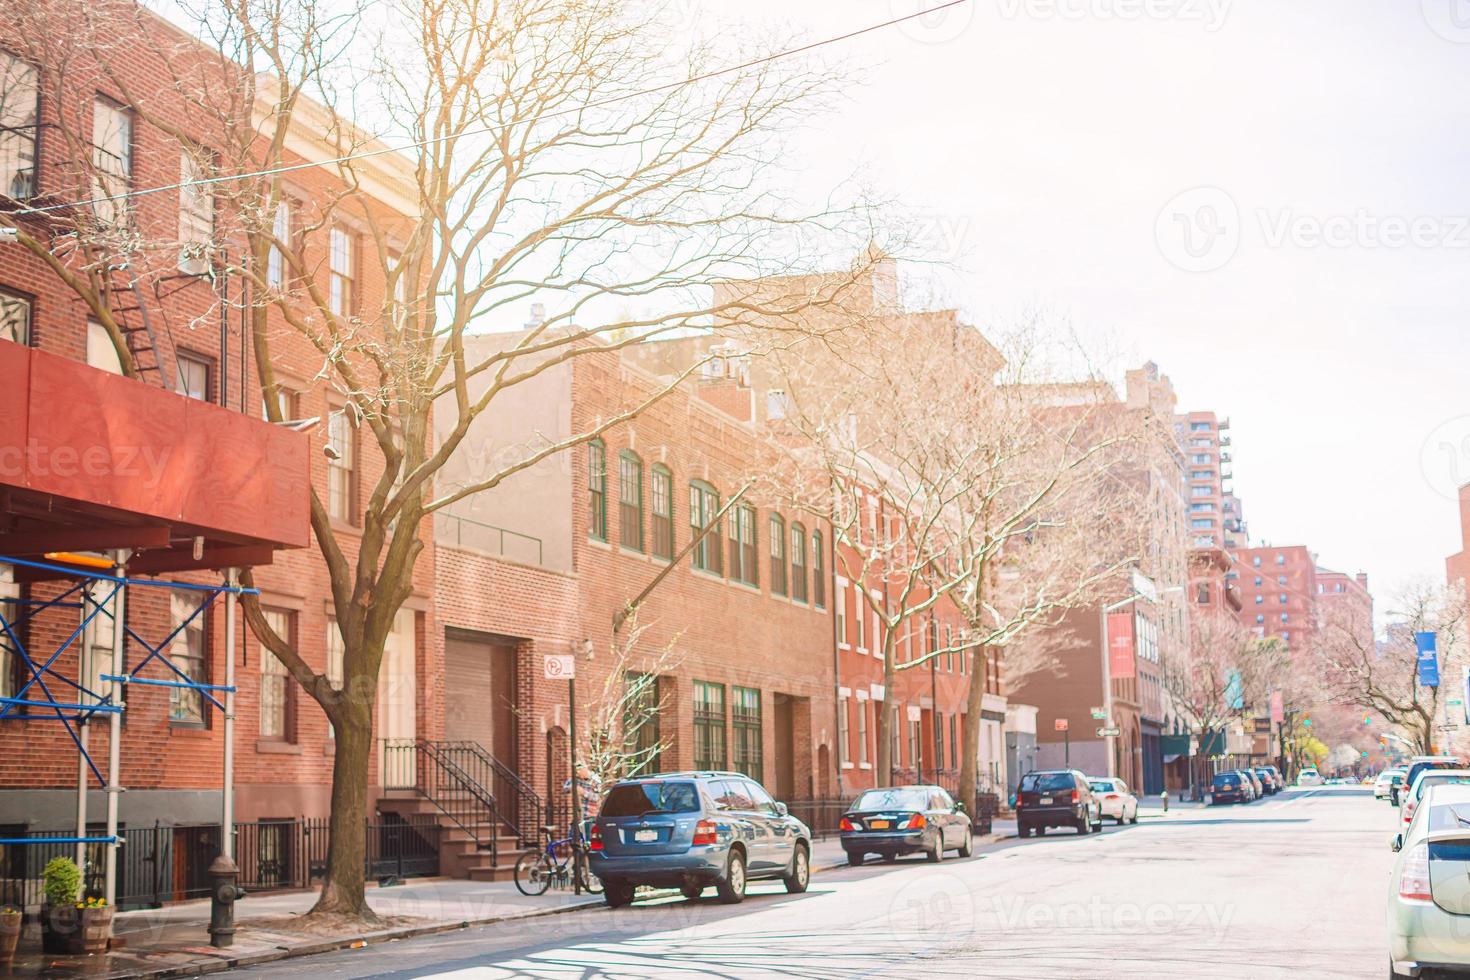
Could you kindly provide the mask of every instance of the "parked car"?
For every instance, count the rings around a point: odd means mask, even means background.
[[[1129,789],[1125,781],[1114,777],[1091,777],[1089,783],[1093,794],[1099,799],[1102,815],[1114,819],[1117,824],[1129,823],[1136,824],[1138,820],[1138,799]]]
[[[1411,821],[1415,811],[1428,788],[1436,785],[1455,784],[1470,784],[1470,769],[1441,769],[1436,768],[1421,770],[1410,787],[1401,793],[1400,819],[1399,830],[1405,829]]]
[[[1318,770],[1312,767],[1307,767],[1300,770],[1297,777],[1297,785],[1300,787],[1319,787],[1323,785],[1323,780]]]
[[[1464,928],[1465,915],[1470,914],[1470,785],[1433,785],[1424,797],[1416,815],[1405,830],[1391,838],[1390,847],[1397,853],[1390,881],[1394,883],[1387,904],[1389,976],[1422,976],[1427,971],[1442,969],[1458,972],[1470,967],[1470,932]]]
[[[1396,805],[1400,802],[1404,791],[1413,786],[1414,781],[1420,773],[1428,769],[1458,769],[1462,767],[1461,760],[1456,757],[1440,755],[1438,756],[1416,756],[1412,758],[1405,772],[1404,784],[1398,795],[1399,799],[1395,801]]]
[[[1254,802],[1260,795],[1257,783],[1245,770],[1240,769],[1230,770],[1241,779],[1246,797],[1245,802]]]
[[[790,893],[805,892],[810,881],[811,831],[753,780],[737,772],[698,771],[669,773],[620,781],[610,789],[588,835],[590,870],[603,882],[606,904],[615,907],[630,904],[639,885],[678,887],[688,899],[697,898],[706,886],[714,885],[722,902],[731,904],[743,901],[748,880],[780,879]]]
[[[1243,776],[1251,782],[1254,789],[1256,799],[1263,798],[1266,794],[1265,786],[1259,776],[1252,769],[1247,768],[1239,770]]]
[[[1101,803],[1093,794],[1087,777],[1076,769],[1032,771],[1024,775],[1018,785],[1016,815],[1019,836],[1026,839],[1034,831],[1040,834],[1053,827],[1073,827],[1080,834],[1102,831]]]
[[[1273,772],[1269,767],[1253,767],[1253,772],[1260,780],[1267,795],[1274,795],[1280,792],[1283,787]]]
[[[1387,799],[1391,797],[1397,798],[1397,789],[1402,786],[1405,773],[1404,769],[1392,768],[1379,773],[1373,783],[1373,792],[1375,799]]]
[[[902,854],[924,853],[932,863],[942,861],[945,850],[954,850],[962,857],[969,857],[973,852],[971,821],[963,806],[955,802],[943,788],[931,785],[912,785],[868,790],[858,797],[839,821],[840,840],[850,865],[861,865],[868,854],[877,854],[886,861],[892,861]]]
[[[1251,803],[1249,782],[1237,771],[1229,770],[1217,773],[1213,776],[1209,791],[1210,805],[1218,805],[1228,803]]]

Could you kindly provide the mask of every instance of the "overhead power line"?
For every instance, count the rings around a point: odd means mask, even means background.
[[[452,139],[496,133],[517,125],[579,113],[617,103],[673,90],[746,70],[893,27],[906,22],[969,3],[973,0],[946,0],[918,11],[737,64],[640,90],[610,97],[576,106],[497,124],[391,146],[359,151],[334,158],[284,165],[248,172],[213,176],[137,189],[75,201],[18,209],[9,213],[13,216],[35,215],[139,198],[179,189],[275,175],[319,167],[330,166],[421,148]]]

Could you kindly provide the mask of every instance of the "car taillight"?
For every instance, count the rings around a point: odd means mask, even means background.
[[[1104,798],[1109,800],[1116,799],[1120,798],[1119,794],[1113,793],[1107,793]]]
[[[1079,791],[1073,789],[1071,796],[1071,802],[1076,804],[1079,800]]]
[[[906,824],[907,829],[921,829],[925,827],[927,822],[923,814],[919,813],[913,813]]]
[[[714,845],[717,841],[717,834],[715,822],[707,820],[701,820],[696,826],[692,841],[693,845]]]
[[[1406,854],[1402,862],[1398,890],[1400,898],[1421,901],[1432,901],[1430,889],[1428,853],[1427,844],[1421,843]]]
[[[593,824],[589,836],[589,850],[594,851],[602,851],[604,848],[600,828],[595,824]]]
[[[1403,820],[1405,824],[1411,822],[1414,811],[1416,805],[1414,801],[1410,800],[1405,803],[1403,811]]]
[[[855,831],[855,827],[849,819],[844,816],[839,823],[839,830],[843,832],[851,832]]]

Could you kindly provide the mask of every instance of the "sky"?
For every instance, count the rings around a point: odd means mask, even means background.
[[[1211,410],[1231,419],[1236,481],[1253,542],[1308,545],[1330,569],[1367,572],[1382,614],[1396,590],[1416,579],[1444,580],[1444,557],[1460,548],[1454,486],[1470,481],[1470,276],[1470,3],[1447,0],[983,0],[846,43],[840,55],[855,80],[837,111],[812,118],[793,148],[801,189],[816,199],[855,172],[916,215],[930,251],[950,271],[915,273],[983,328],[1039,306],[1115,356],[1117,370],[1153,359],[1172,380],[1183,410]],[[683,7],[696,30],[718,22],[825,37],[915,11],[932,0],[689,0]]]

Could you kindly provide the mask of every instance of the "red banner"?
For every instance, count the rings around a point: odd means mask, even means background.
[[[1108,652],[1110,677],[1115,680],[1136,677],[1134,618],[1132,611],[1108,613]]]
[[[1284,711],[1283,696],[1280,690],[1270,692],[1270,718],[1271,722],[1279,724],[1284,723]]]

